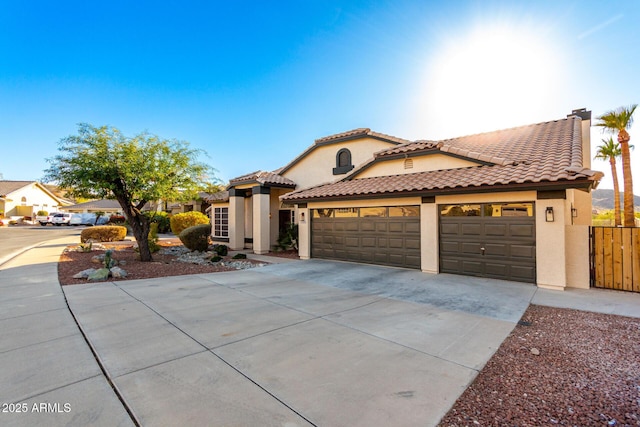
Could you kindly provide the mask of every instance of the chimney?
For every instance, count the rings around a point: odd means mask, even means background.
[[[578,117],[582,119],[581,133],[582,139],[582,159],[583,167],[591,169],[591,147],[590,136],[591,118],[592,112],[587,110],[586,108],[581,108],[577,109],[573,109],[571,114],[567,115],[567,117]]]

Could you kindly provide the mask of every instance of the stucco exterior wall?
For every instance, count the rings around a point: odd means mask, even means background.
[[[22,215],[33,215],[40,210],[45,210],[49,213],[58,211],[59,208],[58,201],[49,195],[36,184],[32,183],[18,190],[6,195],[4,206],[4,214],[6,217]],[[22,197],[26,197],[26,202],[22,202]],[[24,208],[20,208],[20,213],[18,207],[25,206]],[[27,213],[22,211],[29,211]]]
[[[395,146],[394,144],[367,137],[367,138],[318,146],[292,167],[284,172],[282,175],[289,179],[293,180],[297,185],[296,189],[306,188],[320,184],[334,181],[346,175],[333,175],[333,170],[336,166],[336,156],[339,150],[346,148],[351,152],[351,157],[352,163],[356,168],[363,163],[373,157],[373,153],[388,148]]]
[[[413,163],[413,168],[405,169],[405,159],[395,159],[379,162],[369,167],[356,175],[356,178],[364,178],[382,176],[387,176],[439,170],[462,168],[467,167],[478,166],[478,163],[476,163],[448,155],[440,154],[432,154],[409,158]]]
[[[439,248],[438,211],[436,203],[422,203],[420,211],[421,215],[420,229],[421,233],[421,271],[431,273],[439,273]]]

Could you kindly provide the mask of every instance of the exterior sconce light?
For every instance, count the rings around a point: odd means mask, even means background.
[[[554,222],[554,214],[553,207],[546,207],[545,216],[545,218],[546,222]]]
[[[571,214],[572,218],[577,218],[578,214],[577,212],[577,208],[571,208]]]
[[[304,222],[305,220],[305,213],[303,212],[301,212],[300,217],[300,222]]]

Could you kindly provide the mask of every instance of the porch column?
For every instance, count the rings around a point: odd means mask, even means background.
[[[245,237],[245,196],[245,192],[242,190],[238,190],[233,188],[229,190],[229,247],[233,250],[240,250],[244,249]]]
[[[302,259],[310,259],[310,220],[311,222],[310,214],[311,210],[308,208],[306,203],[297,205],[297,215],[296,222],[298,225],[298,235],[299,257]]]
[[[271,222],[270,215],[270,188],[268,187],[257,186],[252,188],[253,210],[253,251],[257,254],[264,254],[270,252],[270,226]]]

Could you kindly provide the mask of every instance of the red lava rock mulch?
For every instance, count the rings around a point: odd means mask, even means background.
[[[118,265],[127,272],[127,278],[116,278],[110,277],[108,281],[130,280],[160,277],[228,271],[236,271],[233,267],[218,265],[201,265],[174,261],[178,257],[174,255],[164,255],[157,253],[153,254],[153,262],[141,262],[138,258],[138,253],[134,251],[132,244],[104,244],[105,248],[113,250],[113,258],[119,262],[124,261],[125,265]],[[101,264],[92,263],[91,258],[96,255],[103,254],[103,250],[95,250],[86,253],[70,250],[73,246],[64,251],[60,257],[58,265],[58,278],[61,285],[87,284],[87,279],[74,279],[73,275],[89,268],[101,268]],[[244,262],[261,263],[261,262],[245,259]],[[232,261],[230,257],[225,257],[223,261]]]
[[[439,426],[532,426],[555,425],[578,426],[640,426],[640,319],[573,310],[531,305],[525,313],[520,324],[516,327],[444,418],[440,422]]]

